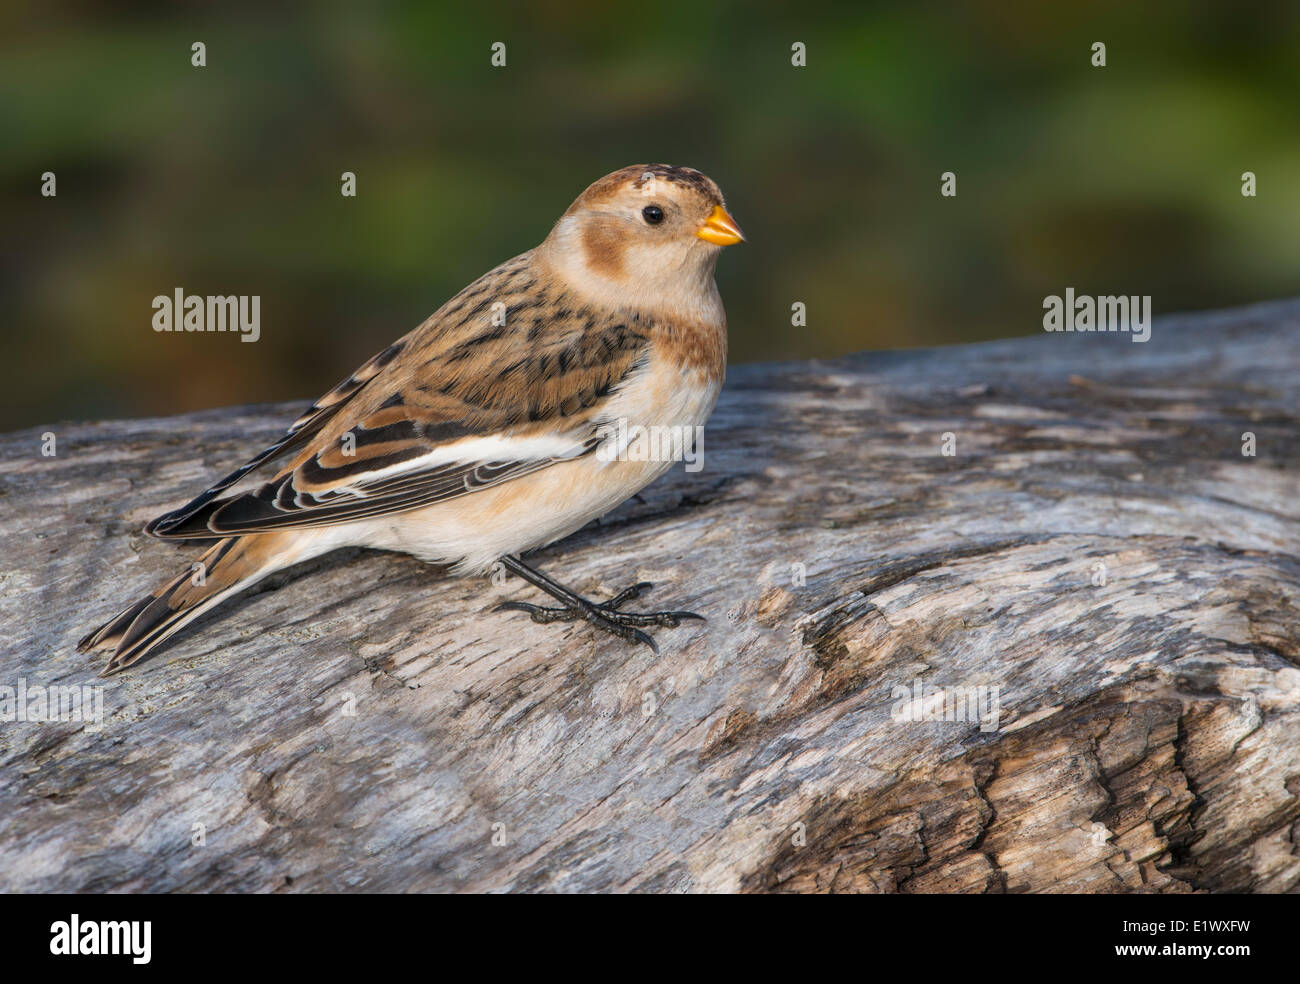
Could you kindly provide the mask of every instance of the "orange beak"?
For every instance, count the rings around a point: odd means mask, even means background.
[[[721,246],[731,245],[746,240],[739,226],[724,208],[720,205],[715,207],[709,217],[696,233],[698,237],[708,242]]]

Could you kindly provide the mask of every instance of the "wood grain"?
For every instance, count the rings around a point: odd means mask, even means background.
[[[1145,345],[1123,336],[1045,335],[978,346],[735,368],[705,437],[703,471],[676,470],[603,521],[533,557],[546,572],[596,597],[643,579],[657,584],[643,604],[701,611],[710,621],[657,632],[660,657],[576,625],[540,626],[490,608],[508,598],[543,601],[519,581],[457,580],[401,555],[344,552],[265,583],[240,606],[225,606],[133,671],[99,681],[100,660],[73,651],[79,635],[189,562],[202,548],[145,539],[140,528],[272,440],[302,404],[228,409],[172,418],[53,425],[0,436],[0,626],[0,685],[103,685],[104,723],[0,723],[0,890],[60,891],[1290,892],[1300,883],[1300,300],[1157,321]],[[901,720],[896,689],[998,690],[998,722]],[[42,433],[56,434],[57,456],[41,456]],[[1257,456],[1242,456],[1243,432],[1256,434]]]

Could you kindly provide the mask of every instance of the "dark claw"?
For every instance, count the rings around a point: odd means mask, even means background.
[[[644,593],[652,589],[654,585],[650,582],[640,582],[626,589],[607,601],[596,606],[603,610],[616,609],[626,601],[637,599]]]
[[[500,603],[493,611],[519,611],[527,613],[533,622],[540,624],[548,624],[558,621],[572,620],[575,616],[569,609],[540,606],[514,601]]]
[[[509,601],[498,604],[493,611],[517,611],[527,613],[535,623],[541,624],[582,619],[607,632],[630,642],[642,643],[658,655],[659,649],[653,637],[636,627],[645,626],[678,627],[683,619],[705,620],[703,616],[687,611],[643,612],[625,612],[619,610],[619,605],[637,598],[654,587],[652,582],[640,582],[600,604],[584,602],[582,606],[566,607],[544,607],[516,601]]]
[[[598,615],[587,619],[598,627],[630,642],[638,642],[648,646],[657,656],[659,651],[656,643],[652,637],[636,628],[621,619],[615,619],[605,615]]]
[[[635,612],[607,611],[603,606],[597,606],[601,612],[627,625],[674,627],[678,627],[683,619],[707,620],[702,616],[688,611],[670,611],[645,613]]]

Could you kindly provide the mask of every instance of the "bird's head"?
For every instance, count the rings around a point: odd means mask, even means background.
[[[603,177],[586,189],[563,215],[539,250],[563,277],[585,293],[693,314],[705,303],[717,300],[712,275],[721,247],[744,241],[742,231],[726,209],[721,191],[713,180],[693,169],[661,164],[633,165]]]

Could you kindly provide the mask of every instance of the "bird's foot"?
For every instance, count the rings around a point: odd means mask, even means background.
[[[657,653],[658,649],[654,639],[639,628],[648,626],[677,627],[685,619],[705,620],[703,616],[688,611],[626,612],[620,610],[620,605],[637,598],[654,586],[649,582],[640,582],[602,603],[597,603],[578,597],[575,603],[561,607],[548,607],[513,601],[501,603],[494,611],[521,611],[527,613],[534,622],[541,624],[582,619],[603,630],[626,640],[642,643]]]

